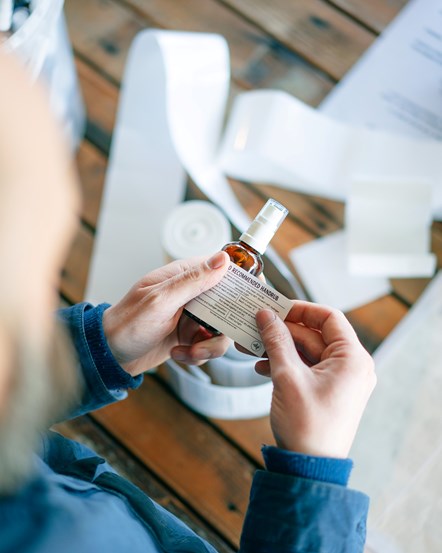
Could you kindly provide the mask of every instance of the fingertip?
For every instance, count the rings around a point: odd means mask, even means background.
[[[189,357],[187,353],[188,349],[189,348],[178,347],[176,347],[171,350],[170,355],[173,360],[182,362],[186,361]]]
[[[268,360],[259,360],[255,365],[255,369],[256,373],[262,376],[270,377],[271,375],[271,371],[270,364]]]
[[[208,268],[214,270],[219,269],[223,267],[228,263],[229,257],[227,253],[223,251],[220,251],[216,253],[210,258],[206,261]]]
[[[258,328],[261,331],[271,324],[276,320],[276,316],[275,312],[269,309],[260,309],[256,315],[256,320]]]
[[[291,360],[297,357],[294,343],[291,335],[285,323],[271,310],[266,309],[260,311],[256,316],[260,334],[270,363],[280,368],[286,366]]]

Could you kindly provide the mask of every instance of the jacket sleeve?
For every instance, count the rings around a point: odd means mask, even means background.
[[[248,508],[242,532],[240,553],[327,553],[362,553],[364,547],[366,530],[366,522],[369,500],[365,494],[352,490],[340,485],[267,471],[257,471],[253,480]]]
[[[72,340],[77,357],[77,364],[82,385],[82,392],[80,401],[70,411],[69,418],[79,416],[126,397],[128,388],[137,388],[142,382],[142,376],[133,378],[121,368],[113,356],[107,344],[102,325],[102,318],[104,310],[110,305],[104,304],[94,307],[87,303],[81,303],[72,307],[64,309],[58,311],[58,318],[65,326]]]

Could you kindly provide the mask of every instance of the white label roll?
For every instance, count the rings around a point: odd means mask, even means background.
[[[163,229],[162,244],[166,260],[169,262],[174,260],[198,256],[210,255],[221,249],[225,244],[231,241],[231,227],[227,219],[219,209],[209,202],[197,200],[192,200],[179,205],[168,215]]]
[[[212,384],[204,381],[188,372],[171,359],[166,362],[168,380],[170,385],[184,403],[205,416],[228,420],[237,419],[250,419],[269,415],[273,389],[273,385],[271,380],[263,384],[245,387],[226,387]]]

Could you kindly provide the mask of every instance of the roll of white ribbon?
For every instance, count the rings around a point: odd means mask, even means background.
[[[164,252],[168,261],[196,256],[210,255],[220,249],[231,240],[231,228],[227,219],[219,209],[209,202],[194,200],[179,205],[170,213],[163,227],[162,242]]]
[[[239,361],[231,359],[224,355],[223,357],[215,358],[207,362],[207,369],[215,384],[228,387],[252,387],[269,383],[269,379],[256,373],[255,366],[257,359],[250,356],[248,360]]]
[[[271,381],[257,386],[239,387],[224,387],[205,382],[199,378],[188,372],[170,359],[166,364],[170,385],[177,394],[189,407],[206,416],[222,419],[243,419],[256,418],[268,415],[270,410],[273,386]]]

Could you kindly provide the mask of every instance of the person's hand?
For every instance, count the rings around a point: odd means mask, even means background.
[[[277,445],[283,449],[311,455],[341,458],[347,457],[363,412],[370,395],[376,383],[373,360],[360,343],[351,325],[340,311],[307,302],[295,301],[284,323],[271,310],[260,310],[256,318],[268,359],[256,363],[256,371],[263,375],[271,376],[274,386],[270,417],[272,429]]]
[[[103,317],[103,327],[110,348],[115,358],[127,372],[134,376],[165,361],[169,357],[191,364],[200,364],[210,358],[223,355],[230,343],[229,339],[222,335],[213,337],[210,333],[183,313],[183,306],[191,300],[218,283],[227,271],[229,256],[224,252],[219,252],[209,259],[183,260],[173,262],[148,274],[135,284],[122,300],[105,311]]]

